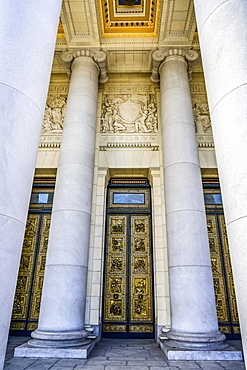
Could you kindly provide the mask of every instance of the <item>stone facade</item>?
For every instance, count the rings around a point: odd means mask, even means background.
[[[4,262],[0,270],[2,314],[0,320],[0,369],[3,362],[25,227],[33,176],[57,176],[39,325],[25,351],[26,356],[44,356],[44,348],[49,350],[49,356],[76,357],[81,346],[86,350],[80,356],[87,357],[97,340],[101,339],[103,279],[107,187],[111,178],[147,178],[151,186],[155,323],[155,335],[169,359],[169,344],[175,348],[172,355],[180,359],[192,359],[194,349],[201,359],[211,359],[216,348],[221,359],[231,358],[231,352],[222,352],[224,335],[218,332],[214,297],[201,184],[201,175],[212,178],[220,177],[244,347],[246,353],[246,292],[245,285],[246,257],[244,252],[246,243],[246,197],[245,187],[246,165],[246,111],[244,101],[246,93],[246,64],[245,51],[247,9],[244,0],[239,1],[238,9],[230,2],[220,0],[216,3],[198,0],[139,1],[126,5],[125,1],[54,0],[51,4],[34,1],[35,7],[23,2],[16,7],[9,4],[6,14],[6,27],[1,43],[2,57],[0,64],[2,68],[0,116],[4,123],[0,146],[3,160],[1,175],[2,195],[0,214],[3,242],[0,251],[0,260]],[[16,34],[10,31],[14,19],[18,19],[18,43]],[[219,17],[218,6],[223,11]],[[181,356],[180,347],[186,351]],[[191,318],[186,307],[190,308]]]

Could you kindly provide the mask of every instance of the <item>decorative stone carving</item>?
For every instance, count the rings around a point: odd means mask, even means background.
[[[42,133],[61,130],[63,129],[63,123],[65,115],[66,105],[66,97],[63,96],[53,95],[48,97],[46,104],[44,119],[42,129]]]
[[[153,64],[152,69],[152,73],[150,78],[152,82],[159,82],[159,68],[161,64],[165,59],[166,57],[175,56],[179,56],[184,57],[188,64],[188,71],[189,79],[191,79],[192,69],[192,68],[195,64],[199,62],[200,59],[197,51],[191,49],[177,48],[161,48],[163,49],[158,49],[153,52],[152,55]]]
[[[195,103],[193,106],[193,110],[196,128],[196,132],[199,133],[212,133],[211,122],[209,114],[209,108],[207,104],[208,103]]]
[[[107,95],[102,104],[101,129],[101,133],[154,133],[158,130],[157,107],[150,95],[141,96],[141,95],[119,95],[111,99]]]
[[[75,58],[80,57],[88,57],[92,58],[97,65],[99,69],[100,74],[99,83],[103,83],[107,82],[108,79],[106,71],[106,60],[107,56],[105,52],[100,50],[86,49],[74,49],[76,50],[72,50],[66,51],[60,54],[60,57],[67,69],[68,76],[70,76],[71,72],[71,64]]]

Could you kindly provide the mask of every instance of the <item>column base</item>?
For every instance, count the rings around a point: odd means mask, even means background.
[[[171,330],[165,334],[166,341],[166,345],[174,348],[203,350],[207,350],[224,349],[228,347],[228,344],[223,343],[226,337],[219,331],[213,334],[208,333],[198,334],[189,334],[177,333]],[[161,340],[162,340],[162,335],[160,336]]]
[[[160,342],[160,346],[166,356],[168,360],[195,361],[243,361],[242,352],[233,347],[229,346],[225,349],[211,350],[212,349],[204,350],[194,350],[178,348],[173,348],[167,345],[167,341],[163,342]]]
[[[27,343],[24,344],[15,348],[14,357],[21,357],[44,358],[68,358],[73,359],[78,358],[82,359],[87,358],[93,349],[97,342],[96,338],[88,341],[89,343],[80,347],[62,348],[56,348],[32,347]]]
[[[86,330],[75,331],[69,332],[45,332],[38,329],[31,333],[32,339],[28,341],[28,346],[36,348],[66,348],[82,346],[86,345],[90,343],[90,339],[87,339],[90,333]]]
[[[159,343],[168,360],[174,360],[211,361],[243,361],[242,351],[223,343],[226,336],[219,331],[212,335],[200,334],[195,334],[187,335],[170,331],[168,332],[164,327],[162,330],[164,334],[159,335]]]

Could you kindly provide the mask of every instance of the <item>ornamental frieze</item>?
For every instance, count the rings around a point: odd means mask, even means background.
[[[101,133],[112,133],[116,134],[135,133],[156,133],[158,129],[157,106],[151,95],[140,95],[135,94],[131,95],[115,95],[114,97],[106,96],[105,97],[102,104],[101,127]]]

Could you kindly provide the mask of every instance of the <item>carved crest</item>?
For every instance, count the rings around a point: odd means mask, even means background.
[[[106,96],[102,104],[101,129],[101,133],[154,133],[158,130],[157,107],[150,95],[146,94],[147,95],[125,95],[112,97]]]
[[[140,114],[140,107],[138,103],[135,103],[130,100],[130,96],[127,101],[121,104],[119,104],[119,111],[120,115],[125,121],[130,123],[135,122],[138,118]]]

